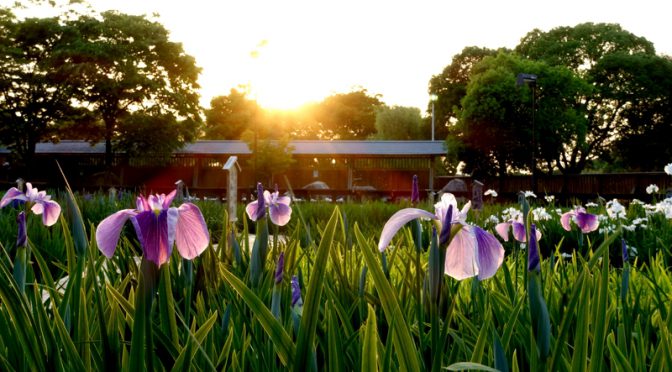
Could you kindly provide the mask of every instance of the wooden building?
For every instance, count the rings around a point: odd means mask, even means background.
[[[2,181],[6,183],[13,183],[16,178],[21,177],[36,184],[43,184],[49,187],[61,187],[63,183],[56,161],[60,164],[71,186],[76,189],[93,191],[111,187],[158,192],[164,192],[172,188],[177,180],[182,180],[192,194],[225,196],[227,186],[226,173],[222,168],[230,156],[237,156],[242,169],[237,178],[241,195],[252,189],[256,183],[251,170],[251,151],[246,143],[241,141],[199,141],[187,145],[167,159],[156,159],[148,157],[129,157],[122,153],[115,154],[111,169],[105,172],[104,159],[104,144],[100,143],[92,145],[84,141],[62,141],[58,143],[41,143],[37,145],[34,168],[28,171],[14,169],[7,162],[9,152],[5,149],[0,149],[0,160],[4,163]],[[324,183],[334,195],[354,193],[383,194],[395,197],[410,194],[412,175],[418,174],[421,189],[432,191],[436,189],[434,172],[436,160],[446,154],[444,141],[291,141],[290,145],[295,162],[286,173],[273,175],[272,183],[277,183],[280,189],[286,189],[285,175],[294,190],[301,191],[306,186],[317,181]]]

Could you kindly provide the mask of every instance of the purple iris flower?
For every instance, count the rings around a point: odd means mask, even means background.
[[[17,240],[17,247],[23,247],[27,246],[27,237],[26,220],[26,216],[24,211],[21,211],[17,216],[18,231]]]
[[[435,206],[435,214],[420,209],[412,208],[403,209],[395,213],[386,223],[381,234],[378,247],[381,252],[385,250],[398,230],[408,222],[417,218],[436,219],[443,232],[457,224],[462,226],[448,244],[444,266],[444,273],[458,280],[476,276],[481,280],[486,279],[493,276],[502,264],[504,256],[504,250],[501,244],[493,235],[479,227],[466,224],[466,216],[470,206],[470,201],[458,212],[456,198],[451,193],[444,193],[440,201]],[[448,210],[452,210],[449,217]]]
[[[508,232],[511,227],[514,239],[524,244],[527,240],[525,226],[522,219],[522,216],[520,216],[516,219],[512,219],[506,222],[499,223],[494,227],[499,236],[506,242],[508,242],[509,236]],[[541,231],[537,230],[535,234],[537,240],[541,239],[542,235]]]
[[[582,207],[578,207],[575,209],[567,212],[562,215],[560,221],[563,228],[567,231],[571,231],[570,220],[574,222],[581,230],[584,233],[588,233],[596,230],[599,226],[599,221],[596,215],[585,212],[587,211]]]
[[[301,295],[301,291],[299,283],[297,276],[292,276],[291,280],[292,298],[292,307],[299,306],[299,307],[303,305],[303,303]]]
[[[529,245],[528,258],[528,271],[535,271],[540,272],[540,258],[538,248],[537,239],[532,238]],[[535,224],[531,224],[530,234],[532,237],[535,236],[536,228]]]
[[[279,256],[278,260],[274,277],[275,283],[275,284],[279,284],[282,282],[284,269],[284,252],[281,252]]]
[[[287,196],[280,196],[279,191],[269,192],[268,190],[264,190],[260,183],[258,185],[258,196],[257,200],[253,201],[246,206],[246,211],[250,220],[255,221],[265,216],[265,209],[268,205],[270,218],[275,225],[282,226],[286,225],[290,221],[292,210],[290,206],[291,199]]]
[[[414,206],[418,204],[420,200],[418,182],[418,177],[417,175],[413,175],[412,183],[411,200],[412,205]]]
[[[60,205],[56,202],[51,200],[51,196],[47,195],[45,191],[40,191],[36,188],[33,188],[31,183],[26,183],[26,192],[24,193],[15,187],[10,188],[2,198],[0,201],[0,208],[3,208],[15,200],[25,202],[31,207],[31,211],[37,215],[42,215],[42,221],[45,226],[53,226],[57,221],[61,211]]]
[[[191,203],[184,203],[179,208],[169,207],[176,193],[176,189],[169,194],[151,195],[147,198],[139,196],[136,201],[137,209],[127,209],[121,210],[105,218],[98,226],[96,230],[96,239],[100,250],[106,257],[111,258],[116,248],[122,228],[127,220],[131,220],[142,247],[145,258],[160,266],[169,260],[174,242],[181,256],[187,259],[193,259],[202,253],[207,247],[209,243],[209,233],[203,216],[199,208]]]

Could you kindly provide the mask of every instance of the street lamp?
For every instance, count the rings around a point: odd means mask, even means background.
[[[432,109],[431,128],[431,141],[435,141],[435,103],[439,97],[435,94],[431,94],[430,97],[429,96],[432,105]]]
[[[536,148],[535,125],[535,103],[536,95],[537,75],[525,73],[518,73],[517,78],[516,85],[518,86],[527,85],[531,87],[532,91],[532,156],[531,173],[532,171],[531,180],[531,187],[532,191],[536,193],[537,189],[536,168]]]

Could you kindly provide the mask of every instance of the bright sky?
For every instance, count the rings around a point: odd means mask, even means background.
[[[491,48],[506,47],[513,48],[526,33],[536,28],[546,31],[559,26],[571,26],[585,22],[601,22],[618,23],[625,29],[654,43],[658,53],[672,55],[672,29],[667,2],[659,0],[556,0],[548,1],[508,0],[467,0],[459,1],[437,0],[395,1],[340,0],[336,1],[158,0],[89,0],[99,10],[113,9],[130,14],[160,14],[159,22],[171,31],[171,39],[183,43],[185,49],[203,69],[200,79],[202,102],[206,108],[213,96],[228,94],[231,88],[248,83],[254,98],[263,106],[271,108],[293,108],[307,102],[315,102],[335,93],[345,93],[357,87],[365,88],[371,94],[380,94],[387,105],[415,106],[424,111],[428,102],[428,83],[432,75],[439,74],[464,47],[473,45]]]

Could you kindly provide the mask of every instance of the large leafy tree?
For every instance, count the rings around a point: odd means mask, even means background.
[[[450,65],[446,66],[440,74],[432,76],[429,83],[429,94],[436,96],[436,101],[429,104],[428,112],[432,113],[432,104],[434,107],[435,131],[435,138],[440,139],[445,139],[448,134],[448,128],[456,122],[458,113],[462,107],[461,102],[462,98],[466,95],[467,85],[470,79],[472,68],[484,58],[488,56],[495,56],[497,51],[490,49],[472,46],[464,48],[459,54],[454,56]]]
[[[381,140],[418,140],[423,138],[423,120],[420,114],[420,109],[413,107],[395,106],[391,107],[385,106],[378,109],[375,121],[376,134],[372,135],[371,138]]]
[[[240,139],[243,132],[248,129],[252,130],[255,126],[259,126],[262,119],[262,110],[256,102],[247,98],[245,93],[232,88],[228,96],[220,96],[214,97],[211,101],[211,108],[206,111],[205,139],[235,140]]]
[[[503,177],[509,170],[524,169],[535,171],[539,169],[552,172],[558,162],[564,144],[582,135],[585,127],[585,115],[575,107],[575,102],[588,93],[590,87],[568,69],[523,59],[512,53],[501,52],[495,57],[487,57],[473,67],[456,126],[450,127],[449,140],[452,145],[448,150],[459,154],[449,154],[449,159],[458,159],[466,162],[467,171],[477,176],[496,173]],[[528,73],[537,75],[538,79],[533,87],[517,85],[518,73]]]
[[[18,21],[9,10],[0,10],[0,142],[11,150],[17,163],[30,167],[37,143],[47,140],[59,140],[59,129],[72,120],[87,122],[86,110],[76,109],[71,104],[71,93],[58,71],[51,67],[62,36],[63,28],[58,18],[47,18],[41,19],[31,18]]]
[[[284,134],[275,139],[267,137],[258,137],[258,134],[249,129],[243,132],[242,136],[242,140],[246,142],[252,153],[251,157],[247,162],[248,167],[252,169],[255,180],[266,182],[269,187],[275,183],[274,177],[285,172],[295,161],[292,156],[294,148],[290,144],[290,139],[288,134]]]
[[[375,133],[376,110],[384,104],[378,95],[369,95],[365,88],[351,92],[336,94],[326,98],[320,103],[313,107],[313,117],[316,124],[318,137],[324,139],[335,139],[350,140],[359,139],[363,140]]]
[[[663,57],[656,56],[653,44],[644,38],[636,36],[615,24],[601,24],[585,23],[572,27],[560,27],[547,32],[534,30],[523,38],[516,51],[526,58],[542,61],[550,65],[567,67],[594,87],[591,93],[576,102],[577,109],[584,110],[587,117],[585,135],[577,137],[565,144],[563,153],[557,165],[564,173],[577,173],[582,171],[591,161],[612,151],[619,135],[632,131],[630,119],[638,118],[643,107],[638,102],[670,99],[669,85],[665,94],[652,94],[662,82],[656,79],[659,69],[649,69],[648,67],[662,62]]]
[[[632,86],[621,88],[625,96],[618,98],[630,101],[622,116],[628,124],[620,128],[618,137],[610,153],[604,155],[604,159],[619,169],[625,169],[644,171],[660,171],[672,158],[672,147],[669,142],[672,137],[672,60],[669,56],[664,58],[643,54],[633,56],[624,56],[623,60],[615,56],[603,62],[602,70],[609,75],[628,77],[620,81]],[[639,96],[635,99],[630,99],[627,92],[637,91]]]
[[[111,165],[114,144],[128,143],[139,132],[131,129],[130,123],[149,126],[152,130],[140,130],[148,135],[157,130],[162,131],[180,129],[172,132],[172,146],[166,146],[161,135],[141,139],[149,144],[145,148],[156,151],[172,150],[193,139],[197,132],[200,121],[197,80],[200,70],[193,58],[185,53],[181,44],[170,40],[168,31],[161,24],[149,20],[143,16],[136,16],[110,11],[96,16],[82,16],[67,22],[57,67],[68,78],[68,83],[76,89],[75,97],[79,104],[98,114],[103,124],[100,132],[92,133],[91,140],[104,139],[106,147],[106,165]],[[151,115],[161,117],[159,126],[155,120],[136,120]]]

